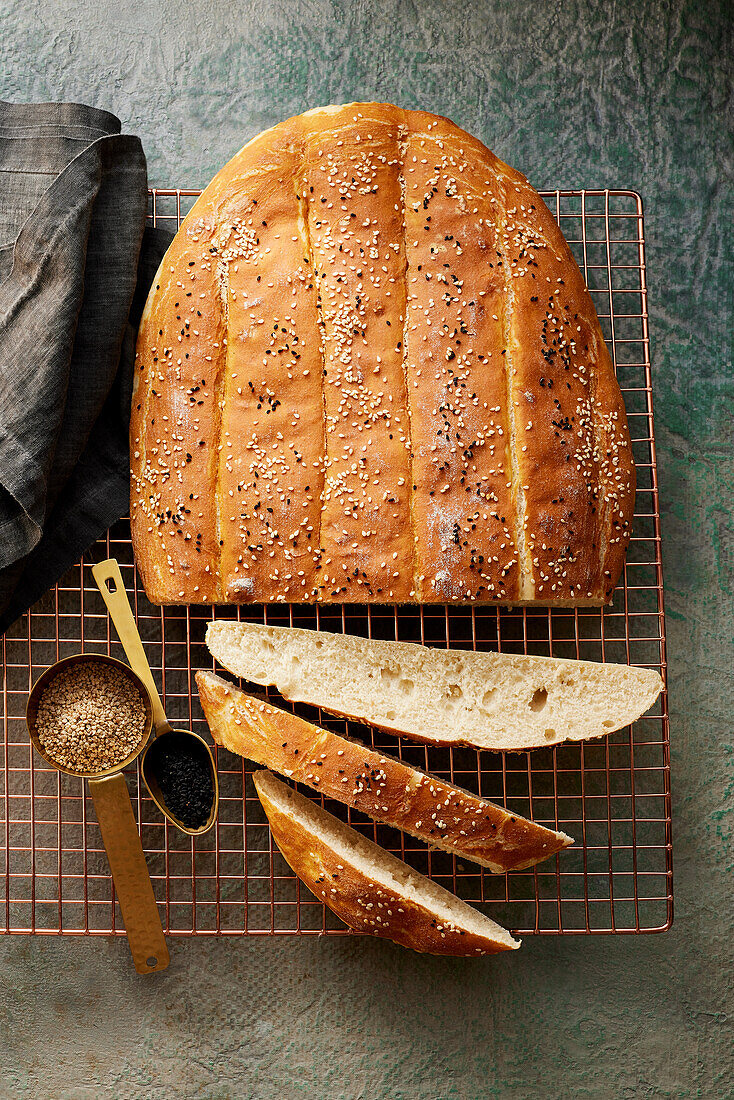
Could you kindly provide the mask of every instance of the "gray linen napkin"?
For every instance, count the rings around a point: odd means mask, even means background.
[[[57,579],[128,507],[129,481],[128,426],[135,332],[147,291],[172,234],[144,228],[147,203],[146,162],[139,138],[122,134],[119,120],[106,112],[75,104],[11,104],[0,101],[0,634]]]

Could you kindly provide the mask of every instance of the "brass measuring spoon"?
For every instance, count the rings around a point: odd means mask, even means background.
[[[36,750],[45,761],[60,772],[86,780],[89,786],[123,918],[130,948],[136,970],[142,974],[163,970],[169,965],[170,959],[151,882],[126,783],[122,769],[134,761],[149,738],[152,725],[152,704],[145,687],[127,665],[109,656],[90,653],[80,653],[66,658],[49,667],[33,685],[26,708],[26,720],[31,740]],[[58,673],[84,662],[108,665],[120,670],[136,688],[142,697],[146,714],[143,732],[138,744],[128,756],[114,767],[100,772],[76,771],[59,764],[45,752],[37,731],[37,716],[40,699],[45,689]]]
[[[132,668],[145,685],[151,700],[154,737],[141,756],[141,774],[152,798],[165,817],[187,835],[199,835],[208,831],[216,820],[219,796],[217,775],[211,750],[205,740],[189,730],[174,730],[167,719],[154,681],[127,596],[117,559],[111,558],[94,565],[92,571]],[[204,824],[196,828],[187,827],[167,806],[155,773],[156,756],[164,746],[174,753],[186,742],[189,751],[198,753],[207,761],[211,775],[213,795],[211,810]]]

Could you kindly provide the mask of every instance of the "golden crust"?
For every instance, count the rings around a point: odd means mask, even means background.
[[[528,440],[513,450],[524,522],[521,542],[525,560],[522,594],[523,600],[589,599],[602,593],[605,600],[611,597],[629,538],[635,490],[635,472],[624,406],[591,298],[560,230],[544,203],[519,173],[504,170],[503,257],[508,273],[508,365],[515,440]],[[610,544],[616,535],[623,554],[614,556],[614,576],[608,566]]]
[[[340,112],[338,129],[307,128],[299,184],[308,204],[307,223],[317,285],[323,349],[325,480],[320,529],[321,565],[319,588],[330,600],[360,598],[402,603],[414,597],[411,570],[403,568],[412,556],[412,537],[408,517],[410,497],[410,440],[401,345],[405,307],[404,257],[401,194],[397,164],[398,127],[395,118],[346,123]],[[374,214],[379,195],[378,218]]]
[[[480,863],[495,873],[530,867],[572,844],[571,838],[537,824],[433,776],[428,775],[394,758],[321,728],[243,692],[217,675],[200,671],[195,674],[201,702],[214,741],[225,748],[370,816],[453,854]]]
[[[131,520],[135,553],[147,594],[154,602],[477,602],[599,604],[609,599],[622,567],[634,502],[634,468],[624,406],[591,299],[575,262],[551,214],[525,179],[448,120],[383,104],[352,104],[315,110],[280,124],[249,142],[213,180],[185,220],[161,266],[140,325],[131,427]]]
[[[214,602],[219,595],[218,578],[219,550],[212,491],[217,479],[220,412],[217,402],[217,381],[223,370],[226,335],[212,271],[200,261],[197,244],[177,237],[177,256],[166,255],[155,279],[138,338],[138,352],[133,390],[130,438],[131,468],[131,528],[135,557],[148,597],[155,602]],[[151,302],[157,303],[151,314]]]
[[[257,772],[253,778],[274,839],[288,864],[307,887],[348,925],[357,931],[387,939],[417,951],[431,954],[473,957],[516,949],[521,944],[512,940],[497,924],[481,934],[455,920],[440,919],[428,901],[424,903],[393,887],[382,885],[366,873],[348,856],[339,854],[318,834],[325,829],[335,828],[354,843],[368,849],[374,860],[391,869],[407,872],[415,884],[425,883],[426,887],[455,902],[451,895],[427,881],[423,877],[346,826],[290,788],[280,783],[268,772]],[[291,816],[271,794],[273,787],[311,819],[308,823]],[[472,912],[471,923],[481,914]]]

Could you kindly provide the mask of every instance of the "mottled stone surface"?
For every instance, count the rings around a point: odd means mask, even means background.
[[[549,1097],[724,1097],[732,1095],[732,712],[732,564],[732,213],[730,179],[732,12],[727,0],[619,0],[615,3],[409,0],[200,0],[1,1],[0,96],[13,100],[78,99],[113,110],[145,141],[152,184],[201,186],[252,134],[290,114],[324,103],[376,98],[446,114],[476,134],[538,186],[625,186],[640,190],[646,204],[651,321],[670,647],[676,910],[674,929],[661,936],[528,939],[517,956],[471,962],[437,961],[367,941],[270,940],[173,942],[171,970],[156,980],[135,977],[124,942],[14,938],[0,941],[0,1094],[3,1098],[190,1097],[508,1098]]]

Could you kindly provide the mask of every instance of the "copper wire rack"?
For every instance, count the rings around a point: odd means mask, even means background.
[[[212,616],[293,625],[463,649],[485,649],[625,663],[666,670],[664,610],[648,323],[643,211],[640,197],[627,189],[543,192],[579,263],[594,300],[625,397],[639,481],[633,535],[623,574],[611,605],[603,609],[509,609],[501,607],[250,607],[246,608],[156,607],[147,601],[134,566],[128,520],[119,521],[2,639],[3,768],[0,777],[0,932],[122,934],[123,927],[94,812],[82,782],[49,769],[31,748],[23,717],[30,685],[50,663],[80,650],[124,657],[91,574],[91,564],[112,555],[119,560],[147,653],[171,722],[208,735],[192,672],[212,665],[203,637]],[[330,810],[519,934],[636,933],[667,930],[673,914],[669,736],[666,692],[655,707],[633,726],[596,741],[511,754],[419,746],[301,706],[298,712],[335,730],[370,739],[375,746],[575,837],[576,845],[533,869],[498,877],[330,802]],[[215,828],[200,838],[185,837],[162,819],[133,766],[127,777],[164,927],[169,934],[349,934],[349,930],[301,885],[274,846],[245,761],[219,749],[220,812]],[[149,223],[176,229],[200,192],[176,189],[151,191]]]

